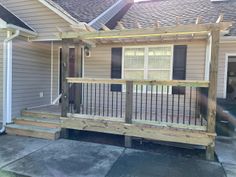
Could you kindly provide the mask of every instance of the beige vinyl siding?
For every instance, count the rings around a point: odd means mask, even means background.
[[[3,66],[4,65],[3,60],[3,42],[4,40],[7,36],[7,32],[2,30],[0,30],[0,122],[2,122],[3,104],[3,79],[4,75]]]
[[[22,38],[18,38],[13,41],[13,81],[12,100],[13,98],[12,104],[13,116],[19,115],[21,110],[25,108],[38,106],[48,104],[50,104],[51,72],[51,56],[50,43],[36,42],[28,42]],[[40,92],[43,92],[43,97],[40,98]]]
[[[71,25],[58,15],[49,9],[44,5],[37,0],[18,0],[17,2],[14,0],[0,0],[0,3],[4,5],[5,7],[22,20],[36,31],[39,35],[37,39],[43,39],[41,40],[48,39],[58,39],[55,34],[59,32],[58,31],[57,27],[62,29],[64,30],[69,29],[67,28]]]
[[[91,57],[85,57],[84,62],[84,77],[105,78],[110,78],[111,72],[111,48],[114,47],[122,47],[120,46],[98,46],[94,48],[92,48],[91,53]],[[184,42],[174,43],[174,45],[187,45],[187,56],[186,75],[186,79],[189,80],[204,80],[205,70],[205,66],[206,46],[206,42],[204,41],[197,41],[195,42]],[[155,45],[159,45],[161,44],[157,44]]]
[[[218,85],[217,96],[220,98],[224,98],[225,88],[226,81],[225,79],[226,69],[226,54],[236,54],[236,43],[222,43],[220,44],[219,55],[219,59],[218,76]]]
[[[52,97],[52,101],[54,101],[59,95],[59,76],[60,72],[59,74],[60,68],[59,70],[60,66],[59,67],[60,62],[59,49],[61,45],[61,43],[55,42],[53,44],[53,72],[52,84],[53,82],[52,92],[53,90]]]

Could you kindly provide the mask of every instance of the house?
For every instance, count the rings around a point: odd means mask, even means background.
[[[17,0],[0,0],[1,8],[0,16],[1,20],[0,27],[1,44],[0,51],[2,64],[0,77],[3,88],[0,94],[3,124],[7,123],[7,133],[12,133],[40,137],[44,132],[48,138],[57,138],[60,128],[68,128],[126,135],[126,143],[130,143],[130,136],[192,144],[207,146],[207,155],[208,159],[213,159],[215,132],[216,93],[218,98],[227,98],[228,63],[235,63],[236,29],[234,23],[236,2],[231,1],[199,0],[160,0],[134,3],[130,0],[92,0],[88,1],[78,0],[65,1],[61,0]],[[51,122],[47,119],[39,119],[43,117],[58,118],[62,116],[60,121]],[[23,116],[14,120],[15,124],[8,124],[13,122],[13,117]],[[32,120],[28,116],[37,117]]]

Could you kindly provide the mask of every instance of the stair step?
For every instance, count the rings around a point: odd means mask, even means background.
[[[60,118],[60,115],[58,114],[49,113],[45,112],[36,112],[28,110],[23,110],[21,113],[22,116],[27,117],[43,118]]]
[[[24,125],[39,126],[49,128],[60,128],[60,119],[56,118],[43,118],[27,117],[18,117],[14,119],[14,123],[20,125]]]
[[[14,124],[10,124],[6,126],[6,133],[12,135],[16,135],[32,137],[45,139],[54,140],[58,139],[60,137],[60,133],[61,129],[59,128],[49,128],[37,126],[23,125]]]

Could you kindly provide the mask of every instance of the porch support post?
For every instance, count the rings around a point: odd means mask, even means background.
[[[126,84],[126,102],[125,123],[130,124],[132,123],[132,119],[133,105],[133,81],[127,81]],[[125,136],[125,147],[129,147],[128,148],[132,147],[132,137],[128,136]]]
[[[83,62],[82,58],[82,54],[81,49],[82,51],[82,47],[80,43],[81,42],[77,42],[75,45],[75,56],[76,64],[75,69],[76,67],[75,72],[75,76],[81,78],[82,76],[83,69],[82,66],[83,66],[82,62]],[[76,113],[80,113],[80,111],[82,100],[82,84],[76,84],[75,89],[75,111]]]
[[[63,39],[62,42],[62,63],[61,61],[62,69],[62,82],[61,80],[62,86],[62,95],[61,116],[63,117],[67,117],[68,109],[69,111],[69,87],[66,79],[69,75],[69,48],[70,40],[66,39]]]
[[[208,104],[207,123],[207,131],[210,133],[215,133],[216,116],[217,96],[217,85],[218,65],[219,47],[220,29],[216,28],[211,30],[212,39],[211,52],[211,56],[210,73],[209,82],[210,82],[209,86],[208,99]],[[206,147],[206,158],[209,160],[214,160],[215,144],[216,143],[213,143]]]

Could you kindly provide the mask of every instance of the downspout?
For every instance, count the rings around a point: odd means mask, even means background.
[[[12,110],[12,40],[20,35],[20,30],[16,30],[15,34],[11,35],[10,33],[12,32],[8,31],[8,37],[4,40],[3,45],[3,49],[4,75],[4,80],[3,84],[4,88],[3,95],[3,120],[2,127],[0,131],[0,133],[2,133],[6,130],[5,129],[6,124],[11,122]]]

